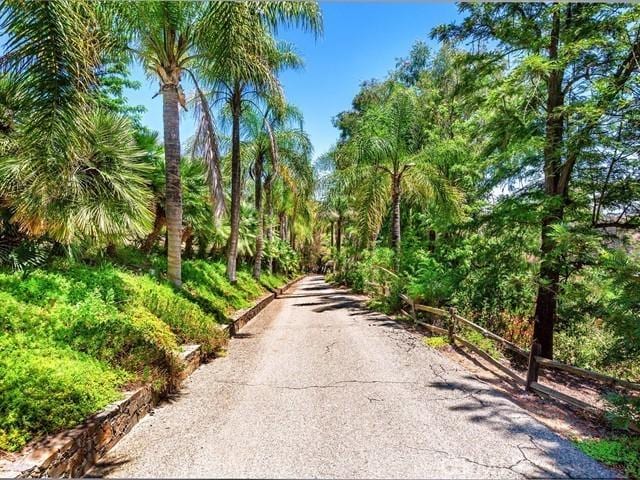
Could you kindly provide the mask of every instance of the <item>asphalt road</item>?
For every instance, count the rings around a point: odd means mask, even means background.
[[[271,304],[230,342],[228,355],[199,368],[187,381],[184,391],[141,421],[90,474],[118,477],[407,478],[433,478],[612,477],[614,473],[593,461],[539,423],[490,386],[474,378],[461,367],[421,343],[420,337],[409,333],[384,316],[362,309],[361,298],[327,285],[320,276],[307,277],[285,295]]]

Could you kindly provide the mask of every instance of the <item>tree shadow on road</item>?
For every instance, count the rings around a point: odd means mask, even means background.
[[[519,450],[524,460],[536,468],[544,477],[558,478],[558,471],[571,478],[591,478],[599,473],[596,463],[577,450],[570,442],[553,432],[533,418],[523,409],[512,402],[508,395],[493,388],[471,375],[464,375],[462,381],[446,380],[430,382],[428,386],[444,392],[463,391],[463,396],[451,398],[452,404],[447,407],[451,412],[467,421],[482,424],[497,432],[507,432],[513,436],[513,447]]]
[[[117,471],[119,467],[128,463],[131,461],[128,457],[121,455],[111,460],[102,460],[96,463],[92,470],[85,475],[85,478],[103,478],[108,476]]]

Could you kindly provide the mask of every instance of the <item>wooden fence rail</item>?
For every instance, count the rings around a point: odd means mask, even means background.
[[[444,309],[415,303],[412,299],[405,295],[401,294],[400,299],[410,307],[408,312],[403,309],[402,312],[409,317],[416,323],[439,335],[447,336],[452,344],[456,342],[465,346],[480,356],[514,381],[529,390],[591,412],[600,412],[599,408],[546,386],[542,385],[538,382],[539,373],[542,368],[566,371],[575,376],[601,382],[609,385],[613,385],[627,390],[640,391],[640,383],[624,380],[541,357],[540,352],[540,345],[536,342],[532,343],[531,349],[527,351],[504,338],[469,320],[457,314],[454,309]],[[461,326],[480,332],[484,337],[492,339],[521,358],[528,359],[527,378],[523,379],[520,375],[492,357],[486,352],[457,333]],[[444,328],[429,324],[418,319],[417,312],[425,312],[436,316],[443,317],[448,328]]]
[[[603,413],[599,408],[550,387],[543,385],[538,382],[540,370],[544,368],[564,371],[578,377],[597,381],[608,385],[615,386],[632,391],[640,391],[640,383],[632,382],[545,358],[540,356],[540,345],[533,341],[529,351],[522,348],[512,342],[461,316],[453,308],[445,309],[419,304],[406,295],[400,293],[400,299],[409,307],[408,311],[402,308],[402,314],[412,319],[417,324],[438,335],[447,336],[451,344],[458,343],[471,350],[510,378],[514,382],[523,386],[527,390],[565,403],[577,408],[593,413],[599,414]],[[484,336],[497,342],[503,347],[528,362],[527,377],[523,378],[517,373],[494,358],[489,354],[470,341],[458,334],[461,326],[475,330]],[[418,318],[418,312],[423,312],[443,318],[447,328],[440,327],[423,321]],[[384,295],[389,295],[390,288],[387,284],[381,285],[371,282],[367,283],[372,286],[380,293]],[[396,278],[396,274],[379,266],[378,268]],[[629,428],[640,433],[640,428],[633,423]]]

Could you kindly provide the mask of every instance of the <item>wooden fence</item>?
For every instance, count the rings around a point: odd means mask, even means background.
[[[564,402],[576,407],[591,411],[600,411],[596,407],[539,383],[539,373],[542,368],[559,370],[567,372],[577,377],[593,380],[612,386],[620,387],[627,390],[640,391],[640,384],[624,380],[541,357],[540,352],[540,344],[533,342],[530,351],[526,351],[513,343],[458,315],[454,308],[443,309],[417,304],[405,295],[401,295],[401,300],[410,308],[408,313],[403,307],[402,312],[416,323],[437,334],[446,335],[451,344],[459,343],[470,349],[526,389]],[[528,361],[527,377],[523,378],[517,373],[494,358],[488,353],[458,334],[462,326],[480,332],[485,337],[497,342],[503,347],[522,359]],[[440,327],[421,321],[418,317],[417,312],[425,312],[444,319],[447,328]]]
[[[598,414],[603,413],[599,408],[538,382],[541,369],[558,370],[566,372],[576,377],[593,380],[609,386],[614,386],[630,391],[640,391],[640,383],[632,382],[551,360],[540,356],[540,344],[534,341],[528,351],[479,325],[459,315],[454,308],[439,308],[418,304],[405,295],[400,294],[403,305],[401,310],[402,314],[412,319],[414,323],[419,325],[436,334],[447,336],[450,344],[460,344],[472,351],[499,370],[513,381],[529,391],[564,402],[574,407]],[[459,334],[464,327],[478,332],[485,337],[498,343],[501,347],[528,364],[527,374],[525,378],[493,357],[487,352]],[[443,319],[444,328],[424,321],[419,318],[419,312],[424,312]],[[389,286],[370,283],[380,294],[389,295]]]

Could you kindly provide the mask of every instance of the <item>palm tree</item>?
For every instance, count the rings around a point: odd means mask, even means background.
[[[66,141],[70,144],[63,157],[54,162],[35,161],[30,155],[23,155],[20,149],[15,154],[4,157],[0,167],[0,194],[9,200],[13,213],[12,221],[20,225],[22,230],[34,236],[48,235],[60,243],[67,245],[73,241],[109,245],[127,238],[139,237],[149,231],[152,215],[148,207],[151,203],[151,196],[147,186],[150,167],[144,160],[144,152],[139,149],[133,136],[130,120],[100,110],[76,114],[77,128],[67,132]]]
[[[5,41],[0,67],[4,86],[10,86],[1,96],[11,103],[10,148],[3,150],[0,189],[12,212],[12,219],[23,231],[33,235],[48,235],[59,242],[67,244],[74,240],[104,245],[128,236],[144,234],[148,229],[150,217],[145,181],[147,171],[133,137],[132,125],[127,119],[101,108],[96,93],[100,86],[99,68],[115,53],[115,45],[104,14],[94,2],[82,0],[22,1],[16,0],[0,2],[0,25]]]
[[[206,168],[206,175],[214,219],[219,218],[224,207],[220,172],[217,136],[208,105],[198,82],[203,66],[224,58],[226,52],[216,49],[216,38],[223,28],[218,24],[218,30],[211,31],[211,19],[217,11],[217,2],[175,2],[155,1],[134,4],[119,5],[117,18],[124,17],[131,34],[131,50],[142,63],[151,76],[158,79],[163,102],[163,125],[166,180],[165,207],[168,239],[167,243],[168,277],[176,286],[181,286],[181,251],[183,236],[182,190],[180,173],[181,149],[179,126],[179,108],[187,109],[182,83],[184,74],[188,75],[196,90],[196,109],[203,113],[197,132],[194,152],[199,152]]]
[[[0,29],[4,37],[3,55],[0,59],[0,70],[14,87],[14,103],[12,107],[19,119],[15,125],[25,125],[18,134],[22,136],[21,144],[26,147],[34,147],[40,156],[54,155],[66,149],[65,132],[75,128],[74,112],[91,108],[95,99],[89,94],[97,85],[97,71],[111,48],[108,33],[102,24],[93,3],[87,0],[67,0],[35,1],[7,0],[0,3]]]
[[[388,94],[382,103],[369,108],[358,121],[353,135],[337,150],[338,163],[346,165],[343,174],[349,177],[359,205],[368,206],[360,216],[361,230],[366,233],[368,242],[375,241],[387,211],[391,210],[391,246],[395,251],[398,262],[401,246],[401,220],[400,209],[403,196],[432,201],[454,214],[458,211],[461,196],[459,190],[451,184],[438,165],[431,161],[428,148],[424,148],[424,140],[419,121],[416,95],[411,89],[390,83]]]
[[[320,10],[315,2],[212,2],[206,17],[209,30],[217,33],[211,39],[211,48],[217,55],[216,60],[203,67],[214,96],[214,101],[223,100],[228,104],[232,119],[231,150],[231,227],[227,252],[227,276],[231,282],[235,282],[240,222],[241,192],[241,152],[240,129],[243,108],[247,102],[261,98],[282,99],[282,93],[276,75],[277,70],[286,66],[297,66],[299,62],[296,56],[276,42],[273,36],[274,29],[281,24],[297,25],[316,32],[321,30]]]
[[[165,183],[165,209],[167,228],[167,272],[169,280],[176,286],[181,287],[182,214],[182,198],[180,176],[181,149],[179,127],[179,107],[187,108],[182,87],[182,76],[188,68],[194,66],[197,56],[202,53],[203,48],[199,38],[198,22],[202,17],[204,5],[191,2],[158,2],[133,3],[132,10],[125,9],[132,33],[132,50],[150,74],[158,79],[163,102],[163,126],[166,182]]]
[[[253,273],[256,278],[260,277],[264,252],[264,233],[266,225],[268,242],[273,241],[271,212],[273,208],[273,182],[278,178],[282,178],[287,188],[301,192],[310,192],[308,174],[311,145],[310,140],[302,128],[302,114],[295,107],[288,105],[277,110],[267,105],[263,114],[254,108],[247,108],[243,116],[243,120],[249,141],[245,145],[246,150],[253,163],[254,201],[257,218],[256,240]],[[265,219],[264,196],[266,197],[268,214]],[[307,166],[307,173],[300,167]],[[262,193],[266,189],[266,196]]]

